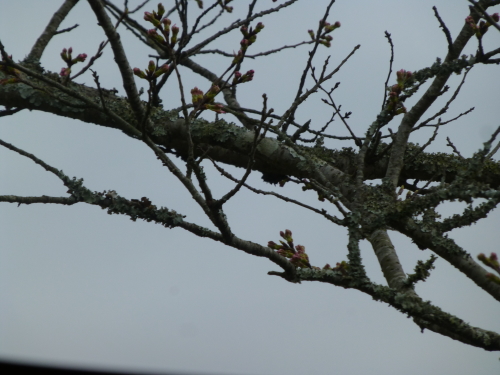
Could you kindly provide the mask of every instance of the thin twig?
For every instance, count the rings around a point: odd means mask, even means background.
[[[57,30],[60,25],[74,6],[77,4],[78,0],[65,0],[65,1],[52,17],[48,24],[43,32],[37,40],[31,50],[26,59],[28,61],[39,61],[46,47],[52,38],[53,36],[57,34]]]
[[[391,51],[391,55],[389,63],[389,71],[384,86],[384,96],[383,103],[381,109],[382,111],[385,108],[387,100],[388,90],[387,91],[389,81],[392,74],[392,69],[394,58],[394,45],[392,40],[391,35],[388,31],[385,31],[385,36],[390,46]]]
[[[440,16],[436,7],[437,6],[433,6],[433,8],[435,16],[439,22],[440,26],[442,29],[446,37],[448,45],[448,49],[449,53],[453,53],[453,43],[451,35],[449,30]]]
[[[464,158],[455,146],[451,141],[449,137],[446,138],[448,143],[447,142],[447,146],[451,147],[452,148],[454,153],[458,155],[460,158]]]

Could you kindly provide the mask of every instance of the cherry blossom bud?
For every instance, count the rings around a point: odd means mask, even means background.
[[[222,114],[227,113],[222,109],[224,108],[222,104],[207,104],[206,103],[205,108],[213,111],[217,113]]]
[[[72,60],[73,63],[80,62],[84,62],[87,57],[87,54],[83,53],[84,54],[79,54],[76,58]]]
[[[232,64],[236,64],[242,60],[243,58],[243,54],[242,50],[239,50],[237,54],[235,54],[235,56],[232,62]]]
[[[203,99],[203,91],[202,91],[196,87],[191,90],[192,98],[192,103],[195,105],[199,104]]]
[[[160,20],[161,18],[165,12],[165,9],[163,5],[161,4],[163,3],[159,3],[158,6],[158,13],[157,13]]]
[[[147,78],[146,77],[146,74],[141,70],[138,68],[134,68],[133,71],[134,75],[135,75],[143,79]]]
[[[160,26],[160,21],[154,16],[156,15],[149,12],[145,12],[144,16],[144,20],[151,22],[155,27],[156,27]]]
[[[491,15],[491,17],[495,22],[499,22],[500,18],[499,13],[495,13]]]
[[[156,70],[156,66],[153,60],[150,60],[148,66],[147,71],[152,74]]]
[[[179,32],[179,26],[178,28],[175,24],[173,27],[172,25],[172,30],[171,45],[172,47],[176,44],[177,40],[177,36]]]
[[[298,254],[302,254],[305,253],[305,247],[302,245],[298,245],[294,248],[296,248]]]
[[[71,69],[69,68],[62,68],[59,74],[61,75],[59,76],[65,77],[69,76],[71,72]]]
[[[167,72],[168,72],[169,68],[170,67],[166,64],[164,64],[157,69],[154,74],[154,78],[156,78]]]
[[[68,56],[66,47],[65,49],[64,47],[60,55],[62,59],[66,62],[68,61]]]
[[[281,246],[272,241],[269,241],[267,246],[271,248],[272,249],[278,250]]]

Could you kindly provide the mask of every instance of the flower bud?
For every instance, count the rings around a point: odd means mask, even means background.
[[[163,3],[159,3],[158,6],[158,13],[157,13],[160,20],[161,18],[165,12],[165,9],[163,5],[161,4]]]
[[[83,53],[84,54],[79,54],[76,58],[72,60],[73,63],[80,62],[84,62],[87,57],[87,54]]]
[[[243,52],[244,51],[248,48],[249,42],[247,39],[242,39],[244,40],[241,40],[240,44],[242,48]]]
[[[69,76],[71,72],[71,69],[69,68],[62,68],[60,72],[60,76],[65,77]]]
[[[157,78],[163,74],[167,72],[168,72],[169,68],[170,67],[166,64],[162,65],[163,66],[158,67],[154,74],[154,78]]]
[[[203,99],[204,96],[202,91],[196,87],[191,90],[192,98],[192,103],[195,105],[199,104]]]
[[[222,104],[207,104],[206,103],[205,108],[213,111],[217,113],[222,114],[227,113],[222,109],[224,108]]]
[[[135,75],[143,79],[147,78],[146,77],[146,74],[141,70],[138,68],[134,68],[133,71],[134,75]]]
[[[144,20],[145,20],[152,23],[155,27],[159,27],[160,25],[160,21],[154,16],[156,15],[149,12],[145,12],[144,15]]]
[[[236,55],[235,53],[235,56],[232,62],[232,64],[236,64],[242,60],[243,58],[243,51],[240,49]]]
[[[60,55],[63,60],[63,61],[67,62],[68,60],[68,56],[66,47],[65,49],[64,47]]]
[[[153,60],[150,60],[148,65],[147,72],[151,74],[155,72],[156,68],[156,66]]]

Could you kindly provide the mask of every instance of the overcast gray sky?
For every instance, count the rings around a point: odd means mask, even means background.
[[[169,230],[151,223],[133,222],[122,216],[109,216],[103,210],[81,204],[70,207],[43,205],[20,206],[2,203],[0,218],[0,358],[114,369],[239,374],[445,374],[494,374],[500,372],[499,354],[471,347],[428,331],[423,334],[409,318],[359,292],[317,283],[292,284],[266,274],[277,267],[266,259],[253,257],[209,240],[202,240],[179,229]],[[345,111],[353,111],[350,122],[356,135],[362,135],[380,109],[390,54],[384,31],[391,32],[395,46],[394,69],[416,70],[432,64],[436,57],[445,57],[447,42],[432,12],[435,4],[454,36],[462,26],[469,9],[466,0],[403,0],[355,1],[339,0],[332,8],[329,22],[341,21],[342,27],[334,32],[333,47],[322,48],[315,61],[319,69],[328,54],[333,68],[359,43],[362,47],[331,81],[341,83],[334,96]],[[208,226],[200,210],[146,146],[114,130],[38,112],[24,112],[0,119],[0,137],[70,175],[85,179],[85,185],[93,191],[114,190],[126,198],[148,197],[158,206],[165,206],[187,215],[187,219]],[[237,236],[263,244],[279,238],[279,230],[292,229],[296,243],[305,245],[312,264],[320,266],[346,259],[347,233],[308,211],[242,190],[227,206],[226,212]],[[446,135],[467,157],[480,148],[499,124],[499,66],[479,66],[472,70],[460,96],[442,120],[449,119],[474,106],[476,111],[445,128],[428,150],[445,152]],[[429,280],[416,286],[421,296],[471,324],[500,333],[500,305],[444,261],[439,260]],[[255,69],[255,79],[239,88],[240,104],[259,109],[265,92],[276,113],[283,113],[293,100],[307,56],[308,47],[294,49],[256,61],[247,60],[243,69]],[[33,1],[2,1],[0,17],[0,39],[15,60],[23,59],[62,0]],[[266,26],[251,51],[260,51],[308,39],[307,30],[316,27],[328,0],[303,1],[262,21]],[[2,148],[0,152],[0,194],[64,196],[67,192],[62,183],[29,160]],[[53,38],[41,61],[45,69],[58,72],[64,66],[59,54],[64,47],[73,47],[74,52],[93,55],[104,37],[86,1],[79,2],[61,27],[79,24],[77,29]],[[450,235],[473,256],[498,250],[500,215],[496,210],[483,222]],[[411,272],[418,259],[427,260],[431,251],[421,251],[403,236],[390,232],[406,272]],[[320,127],[331,114],[318,95],[308,99],[296,117]],[[103,86],[123,91],[109,47],[95,66]],[[132,67],[146,68],[149,52],[120,28]],[[385,283],[370,247],[364,241],[362,251],[368,273],[376,282]],[[232,185],[206,164],[209,182],[217,194],[224,194]],[[177,84],[173,79],[162,96],[165,109],[180,106]],[[291,185],[278,191],[317,206],[316,198]],[[217,72],[224,71],[228,62],[209,55],[196,60]],[[210,84],[184,71],[186,93],[195,85],[205,90]],[[227,51],[237,50],[241,35],[235,33],[216,46]],[[245,14],[247,2],[234,0],[235,15],[224,17],[221,26]],[[500,33],[493,29],[485,38],[486,48],[498,48]],[[254,186],[269,190],[256,172],[249,180]],[[441,209],[447,216],[463,207],[457,204]],[[334,122],[333,134],[346,135],[346,130]],[[430,133],[415,134],[413,141],[423,143]],[[93,86],[92,77],[87,74],[76,81]],[[473,53],[476,47],[473,41],[466,53]],[[227,168],[240,177],[243,171]],[[143,10],[156,8],[156,1]],[[266,0],[261,7],[275,4]],[[130,1],[130,9],[140,2]],[[460,76],[450,82],[456,86]],[[163,1],[167,8],[174,2]]]

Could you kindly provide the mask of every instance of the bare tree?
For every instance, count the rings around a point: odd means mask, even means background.
[[[471,325],[420,297],[414,287],[429,276],[437,257],[444,259],[496,300],[500,302],[500,277],[489,270],[500,273],[496,254],[478,256],[479,262],[447,235],[452,230],[470,225],[487,216],[500,202],[500,163],[493,158],[500,147],[498,127],[481,149],[471,157],[464,157],[448,137],[449,153],[433,154],[426,150],[443,126],[471,111],[466,110],[449,120],[441,119],[459,93],[469,71],[477,65],[500,63],[500,48],[489,51],[483,47],[483,39],[497,34],[499,16],[488,9],[500,3],[492,0],[471,1],[470,12],[457,36],[453,36],[435,8],[435,15],[448,43],[445,57],[417,71],[392,71],[392,56],[380,112],[362,136],[355,134],[350,123],[350,112],[342,112],[329,82],[358,50],[359,44],[335,67],[328,59],[317,66],[315,57],[319,49],[330,47],[332,35],[341,25],[328,19],[334,0],[329,2],[315,30],[309,30],[309,39],[260,53],[253,53],[265,26],[260,20],[293,4],[298,0],[280,1],[263,11],[256,11],[256,0],[249,1],[246,17],[222,26],[205,39],[200,39],[225,13],[231,13],[231,1],[193,2],[177,0],[170,10],[160,4],[153,10],[144,12],[145,3],[134,9],[119,6],[107,0],[87,0],[106,37],[92,57],[64,48],[61,53],[64,66],[58,74],[44,70],[41,59],[47,44],[61,32],[71,32],[73,28],[60,30],[61,23],[79,0],[65,0],[23,61],[16,62],[10,57],[8,46],[1,45],[0,102],[5,108],[0,115],[9,116],[25,109],[45,112],[115,129],[144,144],[169,172],[179,180],[210,221],[211,227],[187,221],[183,214],[157,205],[146,197],[135,199],[123,197],[113,190],[95,192],[88,189],[80,178],[72,178],[25,150],[0,140],[1,145],[30,159],[61,180],[68,191],[67,196],[0,196],[0,201],[21,204],[47,203],[65,205],[84,203],[101,207],[108,212],[184,230],[258,257],[265,257],[283,270],[268,272],[290,282],[315,281],[358,290],[388,304],[409,317],[420,327],[489,351],[500,351],[500,334]],[[331,224],[346,228],[349,236],[345,259],[335,259],[333,266],[311,264],[305,246],[295,244],[291,230],[281,230],[279,243],[258,244],[235,234],[224,211],[225,205],[244,188],[258,195],[268,195],[313,212]],[[243,62],[304,45],[310,49],[294,100],[283,113],[275,113],[263,93],[261,108],[248,108],[239,102],[237,95],[254,76],[254,70],[242,70]],[[421,249],[430,249],[434,254],[427,261],[418,263],[411,275],[404,272],[388,231],[396,231],[406,236]],[[115,91],[100,86],[99,71],[91,69],[106,48],[111,48],[126,96],[119,96]],[[296,116],[305,100],[319,92],[332,113],[326,124],[301,123]],[[150,63],[144,67],[132,67],[118,32],[129,32],[150,49]],[[386,285],[377,284],[366,275],[359,247],[361,239],[370,242],[386,281]],[[222,195],[216,197],[204,171],[206,165],[211,165],[235,185]],[[286,187],[294,184],[316,192],[321,205],[317,207],[286,196]],[[436,207],[455,200],[468,204],[461,214],[441,219]],[[255,171],[262,172],[264,181],[282,187],[282,191],[256,189],[248,184],[248,176]],[[185,88],[181,69],[188,70],[208,81],[207,89]],[[242,36],[240,44],[230,47],[238,52],[230,53],[211,46],[231,33]],[[411,134],[433,127],[433,134],[423,146],[409,142]],[[202,56],[214,55],[220,58],[217,71],[196,63]],[[349,136],[330,133],[329,126],[334,120],[343,124]],[[174,81],[178,87],[177,94],[169,87],[169,110],[163,107],[166,83]],[[450,95],[448,83],[453,73],[462,75],[463,79]],[[91,73],[95,84],[92,88],[79,83],[77,77]],[[448,94],[448,99],[436,113],[427,114],[430,106]],[[234,177],[223,165],[244,168],[243,176]],[[468,43],[477,43],[476,55],[462,55]],[[143,93],[137,87],[138,82],[146,82],[147,92]],[[231,116],[238,120],[238,125],[224,121]],[[409,97],[416,102],[410,107],[404,106]],[[185,97],[185,89],[191,90],[191,98]],[[339,147],[339,141],[355,147]],[[385,33],[392,48],[391,34]]]

